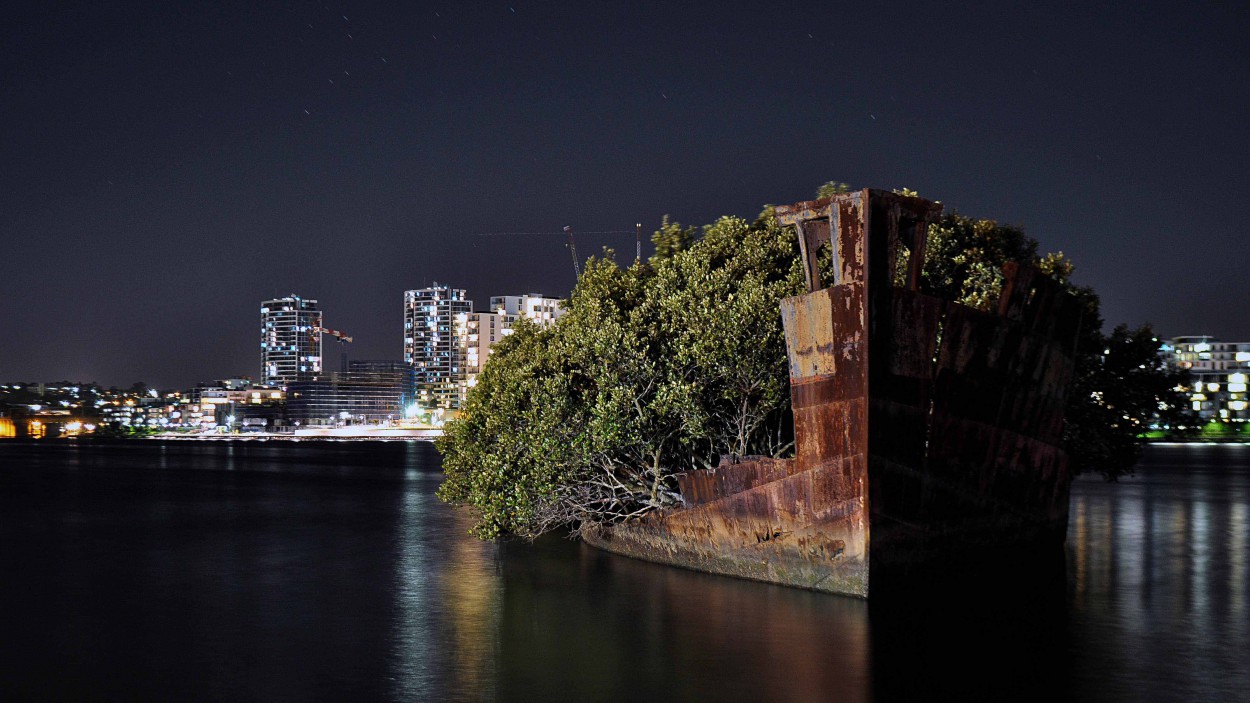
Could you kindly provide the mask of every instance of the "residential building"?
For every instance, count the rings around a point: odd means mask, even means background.
[[[314,331],[322,322],[322,314],[318,307],[318,301],[293,295],[266,301],[261,304],[261,320],[262,384],[283,387],[295,381],[312,380],[322,374],[322,347],[321,334]]]
[[[463,319],[474,310],[465,290],[441,286],[436,281],[432,287],[406,291],[404,295],[404,360],[416,373],[417,402],[422,408],[431,409],[456,410],[461,406],[467,386],[466,346],[458,336],[464,333]]]
[[[194,396],[188,398],[189,402],[184,413],[188,423],[193,422],[193,418],[198,418],[202,427],[235,427],[241,425],[244,418],[261,418],[274,423],[280,416],[287,394],[282,388],[270,386],[255,386],[245,379],[228,379],[213,385],[200,385],[194,392]]]
[[[554,323],[563,313],[560,299],[543,297],[540,293],[527,294],[511,296],[491,296],[490,301],[490,311],[503,316],[504,329],[509,329],[521,317],[525,317],[542,327],[547,327]]]
[[[510,296],[491,296],[490,301],[490,312],[476,312],[463,314],[457,321],[457,336],[463,346],[466,370],[466,388],[475,387],[478,375],[489,358],[493,345],[511,332],[514,325],[520,318],[527,318],[541,327],[549,327],[564,313],[560,299],[544,297],[538,293]]]
[[[411,370],[410,365],[403,361],[393,360],[350,360],[347,367],[344,371],[358,372],[405,373]]]
[[[1250,411],[1248,407],[1247,384],[1250,377],[1250,342],[1240,343],[1221,342],[1213,336],[1178,336],[1164,343],[1162,351],[1170,356],[1176,365],[1189,371],[1192,376],[1189,396],[1193,408],[1203,420],[1250,421]]]
[[[505,314],[490,312],[474,312],[464,315],[459,324],[463,329],[460,339],[465,346],[466,386],[470,388],[476,385],[477,377],[490,355],[493,345],[503,337],[508,329]]]
[[[295,382],[288,387],[287,420],[293,424],[308,426],[389,422],[402,417],[414,394],[416,370],[404,362],[392,361],[350,361],[348,371],[334,372],[324,379]]]

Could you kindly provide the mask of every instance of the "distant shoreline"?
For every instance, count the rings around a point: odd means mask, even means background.
[[[140,439],[174,440],[185,441],[265,441],[269,440],[290,441],[406,441],[411,440],[432,441],[443,434],[442,429],[404,429],[388,428],[362,431],[351,428],[336,428],[323,430],[301,430],[294,433],[273,433],[261,432],[206,434],[164,433],[135,438]]]
[[[1146,444],[1153,445],[1187,445],[1210,444],[1219,444],[1250,445],[1250,438],[1245,438],[1237,437],[1235,438],[1205,438],[1183,439],[1155,439],[1147,440]]]
[[[213,442],[231,441],[250,442],[262,442],[271,441],[297,443],[302,442],[359,442],[363,441],[384,442],[414,441],[433,442],[435,437],[386,437],[364,436],[329,437],[298,437],[287,435],[260,436],[254,435],[223,435],[203,437],[169,436],[156,436],[144,437],[135,439],[147,441],[155,440],[166,441]]]

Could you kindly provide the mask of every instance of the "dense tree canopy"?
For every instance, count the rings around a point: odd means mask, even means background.
[[[781,298],[801,292],[803,279],[794,228],[778,226],[768,207],[754,223],[726,216],[699,231],[666,220],[653,237],[657,253],[648,261],[621,268],[609,252],[588,262],[557,325],[545,329],[523,322],[495,348],[459,418],[448,424],[440,442],[446,479],[438,491],[441,499],[477,510],[479,536],[535,536],[556,526],[620,520],[678,502],[673,475],[755,453],[781,457],[792,450],[787,361],[778,307]],[[1180,380],[1157,359],[1158,344],[1148,328],[1102,334],[1097,297],[1091,290],[1071,286],[1087,307],[1064,439],[1077,467],[1115,477],[1131,469],[1140,447],[1139,436],[1154,416],[1178,407],[1172,390]],[[950,213],[931,227],[922,285],[926,292],[983,309],[995,303],[1002,285],[1001,266],[1008,261],[1032,262],[1065,284],[1073,267],[1060,253],[1039,258],[1037,243],[1018,229]],[[822,186],[821,195],[847,191],[847,185],[831,182]]]
[[[1078,347],[1077,363],[1065,413],[1064,443],[1072,466],[1077,472],[1101,472],[1109,481],[1131,473],[1142,451],[1145,433],[1153,426],[1163,426],[1178,432],[1197,429],[1198,419],[1190,410],[1187,396],[1183,391],[1189,373],[1172,365],[1159,355],[1160,341],[1148,324],[1134,329],[1122,324],[1104,336],[1091,322],[1102,323],[1095,307],[1092,314],[1087,313],[1087,326]]]
[[[445,500],[474,506],[481,514],[478,531],[483,537],[504,534],[536,535],[556,524],[618,519],[679,501],[670,478],[677,472],[714,465],[722,456],[777,455],[790,448],[788,375],[777,301],[802,289],[794,230],[777,226],[770,212],[753,223],[727,216],[697,232],[668,221],[656,234],[657,254],[649,261],[621,269],[607,252],[587,265],[557,325],[545,330],[523,323],[493,351],[459,419],[449,424],[441,445],[447,478],[439,492]]]

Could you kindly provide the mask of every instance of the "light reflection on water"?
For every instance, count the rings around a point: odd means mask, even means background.
[[[1023,572],[996,561],[982,574],[961,574],[951,584],[923,580],[871,603],[668,568],[610,555],[561,538],[488,544],[469,537],[470,518],[437,502],[438,459],[428,444],[268,444],[0,444],[0,603],[19,604],[0,613],[0,699],[200,699],[247,698],[316,700],[778,700],[1014,699],[1022,693],[1059,700],[1238,700],[1250,691],[1247,537],[1250,530],[1250,447],[1155,447],[1148,453],[1138,476],[1115,486],[1084,478],[1074,486],[1067,553]]]
[[[393,587],[397,604],[394,638],[395,652],[393,662],[396,699],[415,701],[422,691],[434,690],[434,677],[430,669],[433,659],[426,654],[427,643],[434,641],[429,624],[429,616],[437,601],[431,595],[429,565],[425,550],[426,541],[421,538],[423,496],[415,492],[407,492],[402,496],[397,529],[398,564],[395,571]]]
[[[1077,654],[1093,663],[1080,683],[1120,699],[1238,700],[1250,695],[1250,662],[1245,654],[1250,643],[1250,623],[1247,619],[1247,514],[1250,501],[1250,447],[1242,445],[1183,445],[1151,448],[1135,476],[1115,486],[1085,477],[1074,486],[1068,549]]]
[[[558,537],[534,542],[488,543],[468,537],[471,518],[434,502],[428,473],[409,486],[398,515],[397,599],[399,603],[393,662],[396,698],[404,700],[631,700],[641,685],[650,700],[869,700],[867,606],[864,602],[682,571],[615,557]]]
[[[445,514],[453,539],[434,541],[424,531],[429,528],[428,510],[444,511],[418,478],[418,485],[404,493],[397,519],[399,561],[397,565],[395,589],[398,611],[391,664],[397,700],[423,700],[436,690],[441,700],[488,700],[493,698],[498,654],[499,595],[501,582],[496,571],[496,544],[464,538],[472,522],[464,514]]]

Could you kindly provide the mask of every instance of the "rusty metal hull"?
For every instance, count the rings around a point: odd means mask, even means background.
[[[838,593],[866,595],[868,574],[867,523],[862,501],[830,499],[846,492],[846,474],[862,473],[864,467],[830,467],[796,473],[794,460],[760,458],[684,475],[681,482],[684,496],[692,484],[735,484],[747,479],[771,474],[777,477],[737,491],[679,509],[660,511],[640,520],[585,532],[584,538],[592,545],[629,556],[715,573]]]
[[[1060,444],[1063,410],[1080,315],[1073,299],[1033,268],[1008,265],[997,312],[984,312],[918,292],[927,225],[941,210],[930,202],[877,191],[864,191],[779,209],[779,219],[798,228],[810,292],[783,301],[781,309],[788,350],[797,452],[793,460],[757,458],[677,477],[686,506],[616,526],[587,531],[588,542],[630,556],[712,572],[867,598],[871,577],[905,572],[914,564],[939,562],[962,550],[1061,539],[1066,529],[1070,477]],[[826,244],[832,251],[832,280],[822,280],[815,256]]]

